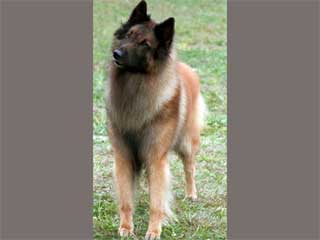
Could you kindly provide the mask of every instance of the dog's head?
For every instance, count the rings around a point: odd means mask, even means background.
[[[158,24],[153,21],[147,13],[147,6],[146,2],[142,0],[133,10],[127,22],[123,24],[114,34],[114,38],[112,46],[113,63],[119,70],[124,71],[146,73],[152,71],[159,63],[164,62],[168,59],[171,49],[174,33],[174,18],[169,18],[161,23]]]

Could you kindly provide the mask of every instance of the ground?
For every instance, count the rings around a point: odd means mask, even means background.
[[[161,21],[172,16],[176,18],[176,32],[175,43],[179,59],[192,66],[199,73],[201,80],[201,90],[209,110],[205,128],[201,136],[201,149],[197,157],[197,171],[196,176],[199,199],[196,203],[184,199],[184,179],[182,163],[176,156],[171,157],[170,164],[173,177],[172,188],[174,199],[172,205],[176,218],[163,228],[162,239],[226,239],[227,223],[226,211],[227,187],[226,150],[227,118],[227,40],[226,32],[227,24],[227,7],[226,0],[147,0],[149,12],[154,20]],[[104,91],[107,74],[106,64],[110,55],[110,46],[113,33],[120,23],[126,21],[131,11],[138,1],[116,0],[94,0],[94,34],[94,63],[93,90],[94,148],[93,152],[94,160],[94,202],[93,211],[94,233],[95,239],[119,239],[117,232],[119,221],[112,172],[114,160],[106,130],[106,120],[104,100]],[[149,214],[148,209],[149,201],[146,182],[142,178],[136,200],[136,207],[134,219],[136,239],[143,239],[147,228]]]

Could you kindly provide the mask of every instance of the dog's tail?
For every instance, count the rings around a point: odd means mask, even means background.
[[[172,178],[169,167],[166,170],[165,174],[166,176],[166,189],[164,210],[165,215],[164,224],[165,225],[171,222],[176,220],[176,216],[175,215],[172,211],[170,205],[172,204],[173,198],[172,192],[171,189],[171,182]]]
[[[203,129],[206,125],[206,120],[208,113],[208,109],[204,99],[202,95],[200,94],[199,94],[197,106],[197,123],[200,129]]]

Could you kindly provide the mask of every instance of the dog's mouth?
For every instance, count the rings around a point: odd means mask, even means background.
[[[113,62],[116,66],[117,67],[121,68],[124,67],[124,64],[121,62],[113,58]]]

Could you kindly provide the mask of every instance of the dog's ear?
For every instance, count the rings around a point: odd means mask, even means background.
[[[168,50],[173,40],[174,34],[174,27],[175,21],[173,17],[172,17],[155,26],[154,30],[155,34],[161,45],[165,46]]]
[[[129,18],[128,22],[132,24],[135,24],[143,22],[148,21],[150,20],[150,16],[147,15],[147,3],[143,0],[134,8],[134,9],[131,14]]]

